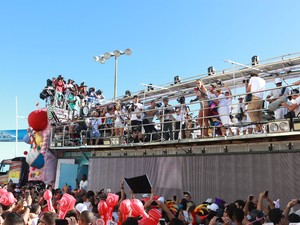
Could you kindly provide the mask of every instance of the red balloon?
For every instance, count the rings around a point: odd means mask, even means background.
[[[107,216],[108,212],[108,207],[105,201],[103,200],[101,200],[98,205],[98,211],[100,215],[103,219],[106,225],[106,222],[108,218],[108,214]]]
[[[108,209],[108,219],[111,220],[112,218],[113,208],[118,204],[119,196],[115,194],[111,193],[110,193],[107,195],[106,202]]]
[[[158,223],[154,220],[151,218],[144,217],[144,218],[139,221],[139,225],[157,225]]]
[[[131,203],[130,199],[126,199],[124,200],[120,203],[119,210],[121,211],[123,220],[121,221],[125,221],[130,213],[132,209],[131,208]]]
[[[43,197],[45,197],[43,198],[47,201],[48,207],[48,208],[51,212],[53,210],[52,199],[52,193],[48,188],[44,193]]]
[[[131,200],[132,216],[135,217],[141,216],[144,217],[149,217],[147,213],[145,212],[144,207],[142,203],[139,199],[131,199]]]
[[[162,213],[157,209],[152,209],[150,210],[149,210],[148,214],[151,219],[152,219],[157,223],[158,223],[160,218],[162,218]]]
[[[32,112],[31,112],[28,117],[28,122],[29,126],[33,128],[33,130],[37,131],[41,131],[45,129],[46,128],[48,123],[47,112],[44,110],[36,110]]]

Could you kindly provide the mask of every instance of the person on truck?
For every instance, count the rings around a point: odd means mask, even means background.
[[[87,175],[85,174],[83,174],[82,177],[81,181],[79,182],[77,178],[76,179],[77,188],[79,189],[83,189],[83,190],[87,191],[88,183],[87,179]]]

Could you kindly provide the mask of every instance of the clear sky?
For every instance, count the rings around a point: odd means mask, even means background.
[[[151,83],[157,85],[173,81],[175,75],[186,78],[207,72],[207,67],[212,65],[218,70],[232,67],[224,62],[224,58],[244,63],[249,63],[252,55],[259,55],[262,60],[288,53],[298,52],[300,31],[299,27],[300,15],[300,0],[226,0],[193,0],[189,1],[169,0],[161,0],[143,1],[133,0],[123,1],[111,0],[107,1],[99,0],[74,1],[64,0],[39,1],[35,0],[0,1],[0,27],[1,31],[0,40],[0,68],[2,104],[0,122],[0,129],[15,129],[15,97],[18,96],[19,115],[27,116],[35,107],[37,100],[43,106],[43,101],[39,99],[39,94],[45,85],[46,79],[61,74],[67,79],[71,78],[78,83],[84,81],[89,86],[93,86],[104,91],[104,95],[108,98],[113,98],[114,59],[112,59],[103,64],[97,63],[93,60],[93,56],[117,49],[123,50],[130,47],[133,52],[131,56],[123,56],[119,58],[118,95],[123,95],[126,90],[137,91],[144,88],[139,83]],[[27,128],[27,121],[19,118],[20,128]]]

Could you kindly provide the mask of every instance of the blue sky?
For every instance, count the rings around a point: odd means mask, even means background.
[[[110,0],[106,1],[73,1],[65,0],[61,1],[53,0],[49,1],[15,0],[15,1],[0,1],[0,24],[1,32],[0,67],[2,106],[0,129],[15,129],[15,95],[19,98],[19,115],[26,116],[36,108],[35,104],[38,100],[42,106],[44,104],[39,98],[39,94],[44,86],[46,79],[61,74],[67,79],[71,78],[78,83],[84,81],[89,86],[93,86],[104,91],[104,95],[108,98],[113,98],[113,85],[114,63],[113,58],[103,65],[94,61],[93,56],[117,49],[123,50],[130,47],[133,52],[131,56],[121,56],[119,62],[118,95],[122,95],[126,90],[137,91],[144,88],[139,83],[151,83],[158,85],[173,81],[175,75],[186,78],[207,72],[207,67],[213,65],[218,70],[230,68],[223,60],[229,59],[248,64],[250,59],[254,55],[259,55],[261,59],[265,59],[280,55],[299,51],[299,15],[300,1],[296,0],[281,1],[277,0],[231,0],[225,1],[207,0],[177,1],[179,0],[125,1]],[[19,118],[20,128],[27,128],[27,121]]]

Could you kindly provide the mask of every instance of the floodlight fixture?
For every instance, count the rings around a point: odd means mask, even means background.
[[[114,56],[117,57],[121,56],[122,55],[122,51],[119,50],[115,50],[113,53]]]
[[[106,59],[110,59],[110,58],[113,54],[109,52],[106,52],[104,55],[105,60]]]
[[[133,54],[132,53],[132,50],[130,48],[126,48],[128,49],[125,49],[124,54],[129,55]]]

